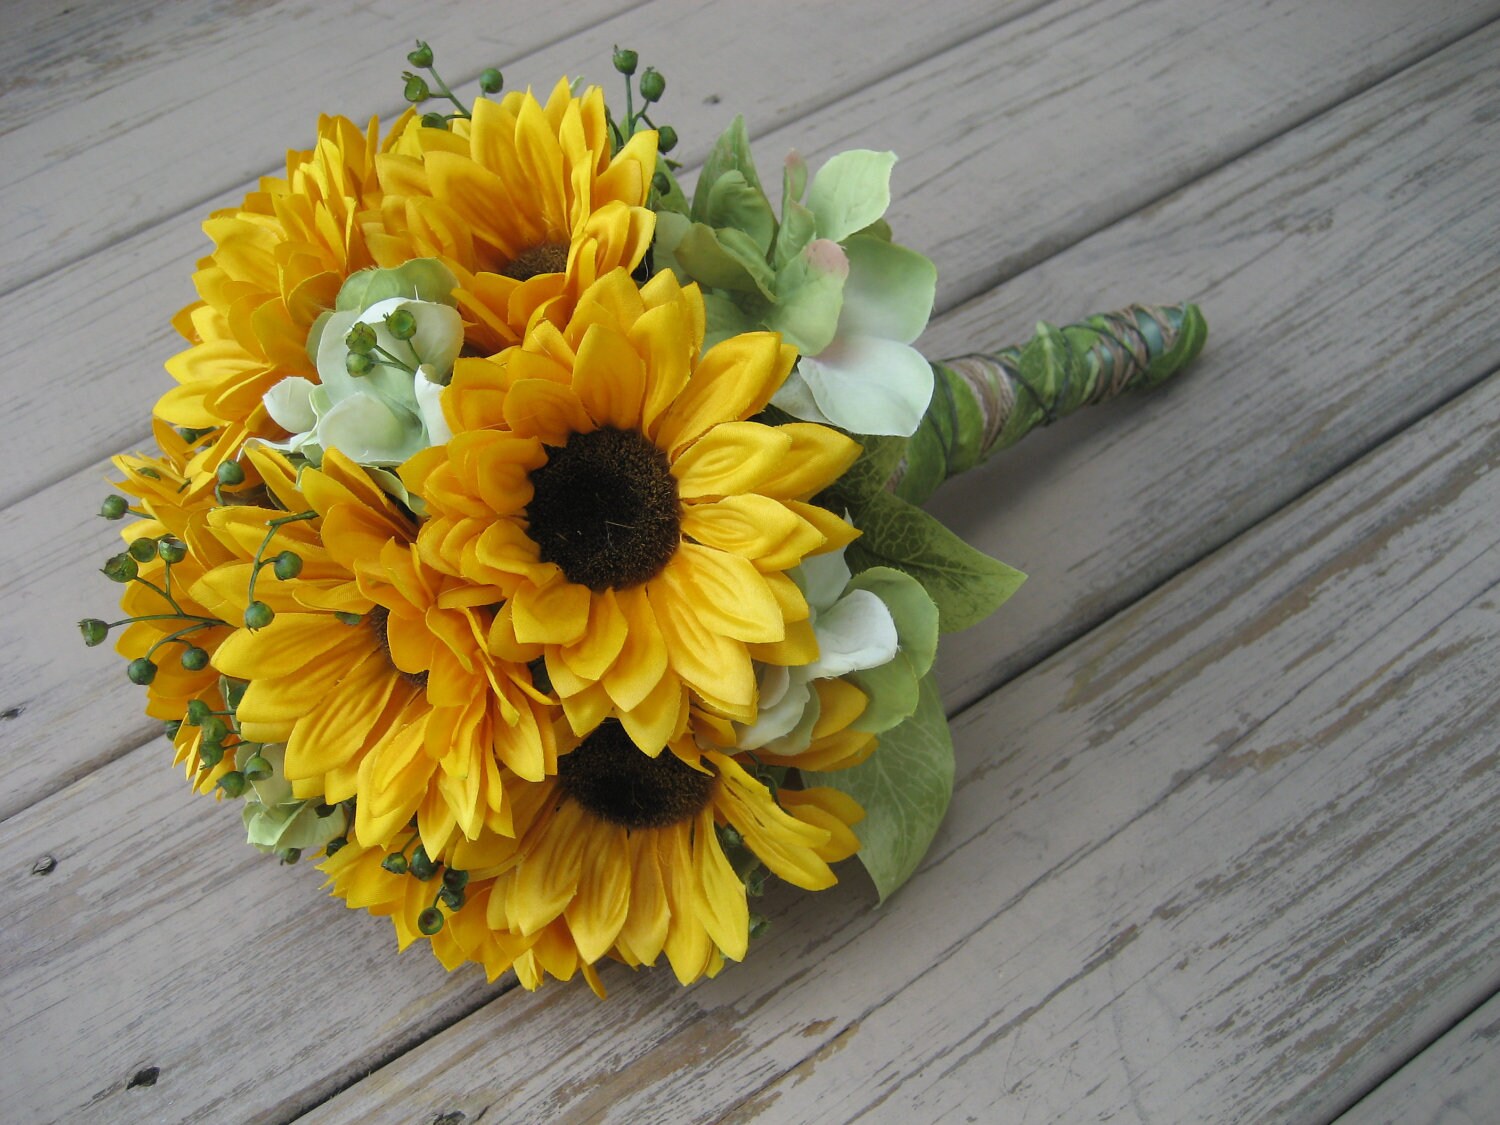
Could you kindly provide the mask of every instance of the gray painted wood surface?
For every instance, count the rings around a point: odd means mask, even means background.
[[[1278,1121],[1493,1121],[1500,886],[1495,873],[1497,600],[1500,230],[1500,3],[1191,0],[821,5],[595,1],[496,18],[492,5],[85,3],[63,10],[27,0],[8,9],[0,143],[7,308],[16,322],[3,389],[0,699],[0,870],[9,881],[0,944],[0,1116],[30,1121],[240,1121],[676,1120]],[[115,661],[79,646],[70,622],[107,608],[112,590],[93,573],[114,532],[93,517],[112,452],[142,441],[207,209],[232,201],[304,138],[315,112],[391,113],[403,51],[421,33],[461,78],[499,61],[512,84],[607,70],[610,43],[633,43],[668,73],[670,114],[691,164],[735,110],[748,116],[764,164],[792,145],[814,158],[853,144],[899,151],[893,223],[940,265],[940,312],[923,343],[933,355],[1011,342],[1040,317],[1060,321],[1137,298],[1202,300],[1212,322],[1210,352],[1172,389],[1062,424],[943,490],[933,507],[964,536],[1034,575],[996,619],[946,641],[939,676],[955,721],[961,773],[952,813],[919,876],[880,911],[856,867],[825,895],[772,894],[773,932],[719,979],[683,992],[667,975],[606,971],[610,1001],[562,986],[533,996],[395,948],[387,927],[320,895],[314,870],[279,870],[242,844],[236,815],[186,791]],[[86,309],[65,340],[34,328]]]
[[[1425,1122],[1434,1125],[1489,1125],[1500,1113],[1500,1068],[1495,1065],[1495,1042],[1500,1036],[1500,997],[1490,999],[1409,1062],[1338,1119],[1337,1125],[1402,1125],[1409,1122]]]

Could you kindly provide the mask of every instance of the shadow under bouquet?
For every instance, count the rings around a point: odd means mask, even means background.
[[[1206,331],[1196,307],[1136,307],[1059,329],[1043,323],[1023,346],[932,363],[913,347],[933,310],[936,270],[886,225],[894,154],[859,150],[835,154],[814,172],[794,153],[782,165],[779,208],[769,199],[739,119],[718,140],[688,196],[669,157],[677,136],[651,119],[666,82],[627,50],[613,56],[626,85],[624,114],[612,114],[600,89],[559,81],[544,98],[512,91],[490,70],[472,107],[448,90],[419,42],[406,77],[407,100],[447,99],[449,112],[406,113],[386,131],[322,117],[314,146],[204,226],[214,246],[193,275],[199,298],[173,320],[188,346],[166,364],[176,382],[155,407],[156,453],[117,457],[122,479],[101,514],[133,519],[103,573],[123,586],[121,621],[82,621],[85,642],[116,641],[195,790],[238,802],[250,843],[288,863],[317,853],[334,895],[393,922],[401,948],[424,939],[446,967],[477,961],[492,979],[511,968],[525,987],[580,974],[599,992],[598,963],[668,964],[685,984],[743,958],[765,921],[750,908],[770,877],[816,892],[835,883],[834,864],[858,855],[884,899],[916,868],[950,800],[954,752],[931,670],[940,635],[981,621],[1015,591],[1023,576],[968,546],[919,506],[942,481],[1077,407],[1165,379],[1197,354]]]

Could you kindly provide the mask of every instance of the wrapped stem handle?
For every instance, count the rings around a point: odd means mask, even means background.
[[[935,382],[932,403],[885,487],[906,500],[919,505],[947,478],[980,464],[997,451],[1015,443],[1037,426],[1047,425],[1084,406],[1108,400],[1124,392],[1156,386],[1186,366],[1200,352],[1207,335],[1206,321],[1196,304],[1170,306],[1132,305],[1121,311],[1097,315],[1061,329],[1042,322],[1030,342],[989,354],[970,354],[933,363]]]

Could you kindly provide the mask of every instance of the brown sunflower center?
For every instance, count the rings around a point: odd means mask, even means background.
[[[567,243],[544,243],[523,250],[503,266],[499,271],[502,275],[518,281],[525,281],[542,274],[566,272],[569,248]]]
[[[409,673],[398,668],[392,660],[388,629],[389,611],[386,607],[377,605],[365,615],[365,620],[374,634],[387,662],[402,678],[418,687],[425,687],[428,680],[428,672]]]
[[[606,428],[571,436],[564,447],[547,447],[548,462],[529,475],[535,493],[526,510],[529,535],[538,546],[542,560],[557,564],[569,581],[599,592],[636,586],[655,576],[673,556],[680,542],[680,506],[676,482],[666,455],[638,432]]]
[[[561,790],[589,812],[607,822],[630,829],[662,828],[691,819],[710,802],[718,778],[690,768],[666,748],[653,759],[636,746],[618,722],[608,719],[571,752],[558,759],[558,777]]]

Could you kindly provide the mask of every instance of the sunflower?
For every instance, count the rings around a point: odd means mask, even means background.
[[[478,961],[492,979],[513,966],[524,987],[536,988],[548,974],[564,980],[579,972],[602,994],[593,966],[606,956],[634,967],[653,964],[664,954],[682,983],[716,974],[726,961],[743,959],[751,933],[746,884],[731,855],[748,855],[788,882],[808,890],[827,889],[837,880],[829,864],[850,857],[859,845],[850,827],[863,816],[856,802],[833,789],[774,789],[734,756],[689,733],[654,758],[643,754],[612,719],[559,758],[558,774],[517,794],[515,837],[456,841],[441,869],[422,872],[426,880],[390,873],[379,849],[345,848],[324,863],[335,894],[354,906],[392,917],[402,949],[421,936],[431,936],[433,951],[449,969],[466,960]]]
[[[351,273],[374,264],[356,217],[379,200],[375,160],[380,147],[376,119],[363,131],[346,118],[325,116],[319,119],[316,142],[312,150],[288,153],[286,178],[267,178],[236,207],[214,212],[203,226],[215,249],[199,263],[193,281],[201,299],[178,312],[172,324],[191,345],[168,361],[167,370],[180,384],[160,398],[155,409],[157,417],[179,427],[215,431],[213,439],[196,452],[188,468],[194,490],[211,489],[217,464],[235,457],[246,436],[273,436],[281,432],[262,407],[264,392],[289,375],[317,381],[317,372],[305,349],[309,332],[320,313],[333,307],[341,285]]]
[[[471,602],[475,592],[426,566],[416,554],[414,522],[363,471],[335,450],[328,451],[320,469],[305,468],[297,478],[286,460],[272,450],[252,447],[246,452],[280,508],[233,506],[213,510],[208,526],[234,558],[206,573],[193,593],[225,620],[244,620],[258,563],[269,548],[296,556],[297,572],[278,582],[263,574],[252,595],[274,615],[266,627],[237,629],[213,655],[216,669],[247,684],[236,708],[240,732],[251,742],[286,743],[285,770],[295,796],[335,803],[357,796],[356,827],[362,840],[384,847],[415,815],[425,846],[435,855],[458,833],[513,832],[503,776],[534,781],[555,770],[554,706],[533,685],[527,668],[499,661],[485,650],[490,611]]]
[[[807,422],[776,426],[750,421],[785,377],[796,355],[773,333],[749,333],[724,341],[700,356],[705,313],[697,287],[682,288],[668,271],[638,289],[624,270],[614,270],[588,289],[563,330],[544,321],[496,360],[460,360],[442,403],[454,437],[415,456],[400,470],[408,489],[424,498],[429,514],[418,538],[421,557],[435,568],[506,596],[490,634],[491,652],[514,662],[541,659],[577,735],[587,734],[613,713],[640,747],[653,755],[683,732],[694,698],[722,716],[750,722],[757,704],[753,660],[802,665],[817,655],[807,602],[787,571],[809,554],[840,548],[857,534],[844,520],[808,501],[849,467],[861,447],[833,429]]]
[[[603,93],[595,86],[575,98],[566,79],[557,82],[544,107],[529,91],[510,93],[498,102],[481,98],[474,105],[472,119],[452,121],[450,129],[432,129],[410,120],[391,151],[377,160],[383,194],[376,218],[368,224],[368,243],[382,266],[418,257],[438,257],[461,279],[455,298],[471,324],[467,336],[470,344],[489,353],[519,342],[529,324],[540,314],[562,324],[576,299],[596,278],[615,268],[635,269],[649,246],[656,219],[646,204],[656,166],[656,132],[638,132],[613,156]]]

